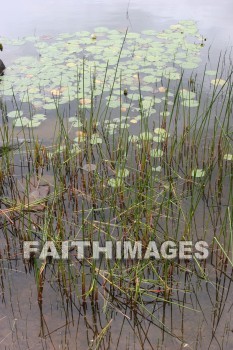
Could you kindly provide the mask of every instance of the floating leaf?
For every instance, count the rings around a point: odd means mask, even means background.
[[[61,90],[57,89],[53,89],[50,91],[53,96],[60,96],[61,94]]]
[[[154,131],[154,133],[166,138],[168,135],[167,131],[165,129],[161,128],[155,128]]]
[[[191,174],[193,178],[194,177],[197,177],[198,178],[206,176],[205,175],[205,171],[202,169],[196,169],[194,170],[193,170]]]
[[[161,166],[157,166],[155,169],[156,172],[161,172],[162,168]]]
[[[194,92],[184,89],[183,89],[179,91],[180,96],[184,99],[189,99],[191,100],[196,98],[196,94]]]
[[[28,118],[24,117],[22,118],[17,118],[14,124],[16,126],[14,127],[18,127],[27,126],[29,124],[30,120]]]
[[[90,142],[92,145],[101,144],[102,144],[103,140],[102,142],[102,138],[100,138],[97,134],[93,134],[91,138]]]
[[[116,175],[118,178],[124,178],[128,176],[129,176],[129,170],[127,169],[118,169]]]
[[[233,160],[233,155],[231,154],[225,154],[223,158],[224,160],[231,161]]]
[[[197,107],[199,106],[199,102],[196,100],[185,100],[180,103],[184,106],[189,107]]]
[[[67,67],[72,68],[77,66],[76,63],[72,62],[70,62],[66,64]]]
[[[31,94],[36,94],[40,92],[40,89],[33,87],[29,89],[28,88],[28,93]]]
[[[139,121],[135,119],[131,119],[130,122],[130,123],[135,124]]]
[[[56,105],[53,103],[50,103],[43,105],[43,108],[49,110],[55,110],[56,109]]]
[[[151,76],[144,77],[144,82],[149,83],[155,83],[160,81],[162,79],[158,78],[157,78],[153,75]]]
[[[42,114],[36,114],[32,116],[33,119],[38,121],[45,120],[46,120],[46,115]]]
[[[193,69],[198,68],[198,64],[194,62],[183,62],[179,65],[184,69]]]
[[[32,120],[28,122],[27,126],[30,128],[39,127],[41,125],[41,121],[39,120]]]
[[[87,98],[83,98],[79,100],[79,101],[81,105],[86,105],[84,106],[89,105],[90,105],[92,101],[91,99]]]
[[[153,139],[153,136],[151,132],[141,132],[139,136],[141,140],[150,141],[154,140]]]
[[[160,113],[160,116],[164,117],[168,117],[170,114],[170,112],[168,111],[164,111]]]
[[[22,116],[23,115],[23,111],[14,110],[12,111],[7,113],[7,116],[10,118],[17,118]]]
[[[162,77],[173,80],[180,79],[181,73],[173,65],[173,58],[175,58],[175,63],[188,69],[197,67],[200,61],[199,54],[203,38],[198,34],[196,25],[192,20],[172,25],[161,33],[157,33],[153,30],[146,30],[141,33],[128,32],[119,63],[119,70],[116,75],[115,68],[125,33],[103,27],[96,28],[93,32],[83,31],[72,33],[61,33],[55,39],[50,36],[36,37],[31,36],[27,38],[14,40],[4,38],[4,43],[15,45],[22,45],[26,42],[34,46],[40,56],[38,61],[37,55],[20,57],[14,61],[12,65],[8,67],[0,85],[1,95],[10,97],[14,96],[23,102],[27,102],[28,94],[33,107],[52,111],[62,106],[64,113],[64,105],[78,99],[79,105],[86,109],[90,109],[92,105],[92,95],[95,108],[96,104],[96,98],[101,95],[102,91],[108,95],[107,101],[101,100],[111,108],[122,108],[123,113],[132,107],[132,99],[138,107],[138,102],[143,96],[143,117],[156,112],[150,108],[156,103],[161,103],[161,99],[153,97],[155,83],[161,82]],[[33,126],[37,125],[47,118],[33,117]],[[80,120],[70,120],[75,128],[81,126]],[[138,94],[138,85],[139,71],[140,72],[141,90]],[[127,96],[122,96],[120,89],[127,89]],[[164,93],[166,88],[159,86],[158,93]],[[112,134],[116,131],[109,126],[108,132]],[[107,61],[108,65],[106,80],[104,78]],[[194,96],[183,97],[183,99],[193,100]],[[129,103],[120,105],[120,95],[122,103],[125,99]],[[167,101],[167,94],[165,98],[168,105],[172,105],[173,101]],[[197,102],[190,102],[188,106],[194,106]],[[8,117],[16,118],[20,115],[13,115]],[[110,91],[114,80],[114,90]],[[125,124],[120,126],[126,128],[129,124]],[[156,42],[156,37],[162,40]]]
[[[153,137],[153,141],[157,143],[164,142],[166,140],[166,136],[161,135],[157,135]]]
[[[114,188],[116,188],[122,186],[123,183],[122,178],[110,178],[108,181],[108,185]]]
[[[163,151],[159,149],[152,149],[150,152],[151,157],[156,157],[154,158],[161,157],[163,156]]]
[[[71,154],[75,154],[75,155],[80,153],[82,150],[78,145],[73,145],[73,147],[70,151]]]
[[[116,100],[118,101],[110,101],[109,103],[109,107],[112,108],[116,108],[120,106],[120,101]]]
[[[131,142],[136,143],[139,139],[140,138],[136,135],[133,135],[129,136],[128,140]]]
[[[212,81],[211,79],[211,84],[215,86],[223,86],[226,82],[226,80],[222,79],[213,79]]]

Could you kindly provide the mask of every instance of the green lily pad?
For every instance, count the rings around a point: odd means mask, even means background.
[[[119,63],[118,71],[115,70],[125,33],[118,30],[111,30],[105,27],[97,27],[93,32],[83,31],[72,33],[62,33],[55,37],[40,38],[32,36],[21,39],[11,39],[3,38],[3,44],[22,45],[26,42],[33,46],[37,51],[37,55],[20,57],[7,67],[5,76],[1,78],[0,84],[1,98],[13,95],[12,88],[17,99],[27,103],[29,98],[34,108],[39,112],[32,117],[33,126],[46,119],[45,115],[40,117],[39,113],[44,109],[53,111],[57,108],[62,109],[61,113],[64,113],[68,103],[79,100],[78,108],[89,115],[89,109],[98,107],[102,91],[105,93],[101,103],[110,106],[111,119],[117,117],[116,112],[126,102],[132,122],[137,119],[131,117],[132,100],[136,106],[140,108],[143,115],[142,120],[149,117],[156,111],[151,107],[155,104],[162,102],[154,90],[158,82],[162,82],[164,77],[171,80],[180,80],[182,71],[174,66],[174,58],[177,65],[186,69],[192,69],[199,66],[202,37],[197,31],[197,27],[194,21],[182,21],[159,33],[150,29],[142,31],[142,33],[128,32]],[[191,93],[183,92],[181,98],[189,102],[182,101],[183,105],[192,107],[197,106],[196,96]],[[80,119],[71,120],[72,116],[69,120],[75,128],[82,126]],[[11,111],[8,118],[17,118],[23,114],[16,115]],[[110,134],[114,134],[115,128],[106,127]],[[169,101],[166,93],[165,99],[167,104],[172,105],[173,101]],[[129,127],[129,123],[124,123],[118,126],[124,128]],[[122,90],[127,90],[129,94],[121,94]],[[160,115],[167,116],[169,112],[165,111]],[[138,73],[140,80],[140,95],[139,88]],[[142,105],[138,106],[142,97]],[[211,75],[210,70],[205,73]],[[115,87],[112,92],[113,82]],[[159,92],[165,91],[160,88]],[[106,73],[107,61],[108,68]]]
[[[194,170],[193,170],[191,174],[192,176],[193,177],[200,178],[205,176],[205,171],[202,169],[196,169]]]
[[[139,138],[137,135],[130,135],[128,138],[129,142],[135,143],[138,142]]]
[[[102,144],[103,141],[102,138],[100,138],[97,134],[93,134],[91,137],[90,142],[92,145],[101,144]]]
[[[194,69],[198,68],[198,64],[194,62],[184,62],[179,65],[184,69]]]
[[[212,81],[211,79],[211,84],[215,86],[223,86],[226,82],[226,80],[222,79],[213,79]]]
[[[23,115],[23,111],[13,110],[15,111],[8,112],[7,115],[9,118],[18,118],[22,116]]]
[[[163,137],[168,137],[168,134],[166,130],[162,128],[155,128],[154,131],[154,133],[159,135]]]
[[[183,89],[179,91],[180,96],[184,99],[188,99],[192,100],[196,98],[196,94],[194,92],[184,89]]]
[[[32,128],[39,127],[41,125],[41,121],[40,120],[36,121],[38,120],[31,120],[27,125],[27,127]]]
[[[38,121],[42,120],[46,120],[46,115],[42,114],[36,114],[32,116],[33,119]]]
[[[162,167],[161,166],[157,166],[155,169],[156,172],[161,172],[162,171]]]
[[[14,126],[17,127],[27,126],[29,124],[30,120],[28,118],[24,117],[22,118],[17,118],[15,121]]]
[[[224,160],[231,161],[233,160],[233,154],[228,154],[230,153],[226,154],[225,154],[223,158]]]
[[[153,136],[151,132],[142,132],[141,134],[140,132],[139,138],[144,141],[151,141],[153,140]]]
[[[160,113],[160,116],[164,117],[168,117],[171,113],[168,111],[164,111]]]
[[[108,181],[108,185],[111,187],[116,188],[122,186],[123,183],[122,178],[110,178]]]
[[[163,155],[163,151],[160,149],[151,149],[150,153],[151,157],[152,157],[156,158],[164,156]]]
[[[118,169],[117,172],[116,176],[119,178],[124,178],[128,176],[129,176],[129,170],[127,169]]]
[[[197,107],[199,106],[199,102],[196,100],[185,100],[181,102],[182,105],[186,107]]]

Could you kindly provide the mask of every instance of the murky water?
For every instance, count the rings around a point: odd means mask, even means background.
[[[28,264],[24,265],[13,235],[9,238],[9,232],[2,220],[0,242],[1,251],[0,286],[0,349],[76,349],[80,350],[91,349],[125,349],[129,350],[150,349],[220,349],[227,350],[233,348],[232,310],[232,272],[229,267],[223,268],[223,257],[219,258],[218,265],[208,260],[207,267],[210,283],[204,282],[201,275],[199,279],[186,272],[182,273],[173,273],[173,289],[172,302],[164,303],[160,298],[164,295],[156,289],[153,296],[146,297],[137,309],[134,300],[128,299],[126,294],[117,289],[112,293],[101,276],[97,277],[98,293],[91,297],[83,298],[82,268],[87,269],[86,284],[91,284],[91,277],[88,273],[88,266],[84,266],[74,258],[71,264],[64,266],[72,280],[59,273],[56,265],[47,266],[43,283],[43,301],[38,303],[38,290],[35,280],[35,270]],[[86,30],[91,32],[96,27],[105,26],[111,29],[124,30],[128,27],[135,33],[148,29],[160,31],[181,20],[195,20],[200,32],[207,40],[202,52],[201,70],[209,59],[208,52],[211,56],[211,63],[215,70],[220,52],[231,52],[233,27],[233,2],[229,0],[221,1],[200,1],[190,2],[185,0],[149,1],[101,1],[49,0],[43,3],[24,0],[17,2],[10,0],[1,4],[0,35],[15,38],[33,35],[42,36],[54,36],[66,32],[70,33]],[[10,52],[2,51],[1,56],[6,65],[10,65],[16,57],[32,53],[31,47],[26,53],[24,47],[14,47]],[[49,129],[46,123],[41,125],[39,135],[48,141],[52,139],[51,132],[55,127],[55,123],[52,119]],[[203,226],[203,203],[198,210],[194,230],[196,237]],[[64,210],[67,221],[72,220],[69,198],[65,198]],[[211,237],[213,227],[218,227],[220,223],[213,224],[211,215],[206,214],[205,220],[210,222],[207,235]],[[16,174],[20,176],[21,159],[16,158],[17,165]],[[229,183],[226,183],[223,192],[226,199]],[[33,219],[39,226],[40,214]],[[10,250],[11,258],[7,260],[6,256]],[[23,162],[26,174],[28,164]],[[155,277],[148,272],[147,279]],[[17,233],[22,236],[26,233],[21,231]]]

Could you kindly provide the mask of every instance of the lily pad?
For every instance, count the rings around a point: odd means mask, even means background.
[[[186,107],[197,107],[199,106],[199,102],[196,100],[185,100],[181,102],[182,105]]]
[[[29,128],[33,128],[38,127],[41,125],[41,121],[39,120],[32,120],[30,121],[29,121],[27,125]]]
[[[196,98],[196,94],[194,92],[184,89],[183,89],[179,91],[180,96],[184,99],[188,99],[192,100]]]
[[[191,174],[192,176],[193,177],[200,178],[205,176],[205,171],[202,169],[196,169],[194,170],[193,170]]]
[[[163,151],[160,149],[152,149],[150,152],[151,157],[158,158],[158,157],[162,157],[163,155]]]
[[[46,120],[46,115],[42,114],[36,114],[32,116],[33,119],[38,121],[45,120]]]
[[[101,144],[102,144],[103,140],[102,142],[102,138],[100,138],[97,134],[93,134],[91,138],[90,142],[92,145]]]
[[[129,142],[135,143],[138,142],[139,138],[137,135],[130,135],[128,138]]]
[[[162,128],[155,128],[154,131],[154,133],[166,138],[167,136],[168,138],[168,134],[166,130]]]
[[[80,104],[86,106],[86,105],[90,105],[92,101],[91,99],[87,98],[83,98],[79,100]]]
[[[18,118],[16,119],[14,125],[16,126],[14,127],[18,127],[27,126],[29,124],[30,120],[28,118],[24,117],[22,118]]]
[[[7,116],[10,118],[17,118],[22,116],[23,115],[23,111],[14,110],[12,111],[7,113]]]
[[[223,158],[224,160],[231,161],[233,160],[233,154],[228,154],[230,153],[226,154],[225,154]]]
[[[211,76],[216,76],[217,72],[218,71],[212,70],[209,70],[205,71],[205,74]]]
[[[129,176],[129,170],[127,169],[118,169],[117,172],[116,176],[119,178],[124,178],[128,176]]]
[[[122,178],[110,178],[108,181],[108,185],[111,187],[116,188],[122,186],[123,183]]]
[[[156,172],[161,172],[162,171],[162,167],[161,166],[157,166],[155,169]]]
[[[215,86],[223,86],[226,82],[226,80],[222,79],[213,79],[212,81],[211,79],[211,84]]]
[[[151,132],[141,132],[139,136],[141,140],[146,141],[151,141],[153,140],[153,136]]]

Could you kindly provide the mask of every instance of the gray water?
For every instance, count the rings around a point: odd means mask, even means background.
[[[45,2],[25,0],[20,1],[10,0],[1,2],[0,36],[14,37],[21,37],[34,34],[38,35],[55,34],[63,32],[72,32],[82,30],[90,30],[97,26],[106,26],[110,28],[119,29],[128,27],[133,31],[139,31],[147,29],[160,29],[183,19],[190,19],[197,22],[199,30],[208,40],[208,44],[213,46],[216,52],[227,48],[232,47],[233,19],[233,2],[230,0],[224,0],[220,1],[214,0],[197,1],[181,0],[176,1],[170,0],[147,0],[143,1],[137,0],[126,1],[118,0],[89,1],[81,0],[49,0]]]

